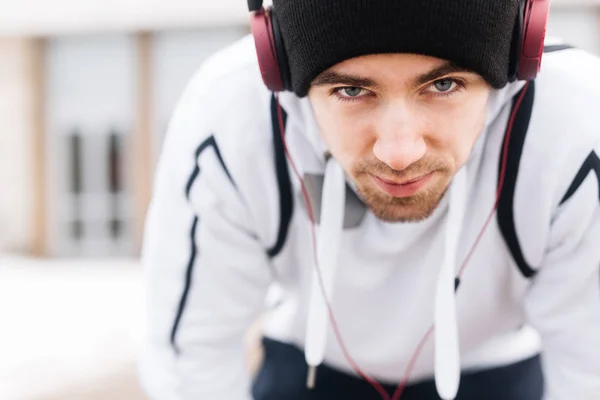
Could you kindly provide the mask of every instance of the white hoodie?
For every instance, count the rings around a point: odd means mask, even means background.
[[[447,195],[432,216],[421,223],[393,224],[380,221],[361,204],[335,160],[326,161],[326,146],[319,135],[309,101],[287,93],[279,95],[286,117],[286,141],[294,163],[307,186],[316,221],[317,251],[324,287],[348,351],[363,370],[378,380],[398,383],[425,332],[435,323],[435,331],[418,356],[409,382],[434,376],[441,398],[453,398],[459,385],[460,369],[502,366],[542,352],[547,400],[600,399],[600,189],[600,130],[595,113],[600,112],[600,61],[582,51],[573,49],[546,54],[542,72],[536,81],[529,127],[511,139],[508,168],[501,206],[474,250],[455,296],[455,279],[494,206],[501,152],[513,102],[525,84],[517,82],[491,94],[485,127],[466,165],[456,175]],[[250,323],[265,310],[265,293],[276,283],[283,295],[264,323],[265,336],[304,348],[308,365],[327,364],[354,375],[332,330],[316,273],[310,221],[298,179],[289,170],[292,197],[286,199],[282,179],[288,172],[276,169],[277,153],[273,144],[272,96],[261,82],[251,38],[246,38],[207,61],[185,92],[172,120],[161,158],[147,223],[143,257],[148,279],[148,337],[140,368],[142,383],[154,400],[250,399],[250,381],[244,362],[243,336]]]

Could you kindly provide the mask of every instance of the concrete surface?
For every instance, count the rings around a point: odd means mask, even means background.
[[[136,358],[143,337],[144,313],[142,271],[137,260],[34,260],[0,255],[0,400],[146,400],[138,384],[136,373]],[[262,361],[262,350],[260,346],[260,320],[249,330],[246,341],[249,370],[254,373]]]
[[[133,260],[93,261],[76,260],[70,261],[61,260],[45,261],[0,257],[0,400],[140,400],[145,399],[137,383],[135,362],[143,332],[143,291],[140,266]]]

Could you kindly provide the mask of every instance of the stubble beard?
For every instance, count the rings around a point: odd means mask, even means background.
[[[428,218],[435,212],[448,189],[452,174],[451,169],[446,163],[439,161],[426,163],[428,165],[418,165],[412,166],[407,170],[401,172],[395,171],[388,167],[378,164],[372,165],[357,165],[352,171],[352,177],[355,183],[357,191],[361,199],[376,217],[384,222],[401,223],[419,222]],[[379,189],[373,181],[371,174],[387,179],[392,179],[397,182],[426,175],[431,172],[435,172],[424,187],[417,194],[407,197],[395,197]]]

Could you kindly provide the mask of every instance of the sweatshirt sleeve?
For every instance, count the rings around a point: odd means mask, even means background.
[[[253,229],[254,225],[227,160],[236,160],[229,149],[224,153],[217,132],[209,129],[204,119],[211,114],[209,96],[199,100],[194,94],[187,93],[183,98],[172,120],[157,171],[153,195],[146,222],[142,258],[146,281],[147,331],[139,366],[141,383],[150,398],[156,400],[195,400],[202,399],[241,400],[250,399],[250,380],[247,371],[243,341],[247,329],[262,310],[266,293],[272,278],[268,256]]]
[[[599,200],[600,166],[597,148],[586,160],[567,193],[552,224],[550,238],[544,262],[534,279],[526,303],[528,317],[532,325],[540,332],[542,339],[542,359],[546,385],[545,400],[594,400],[600,397],[600,204]]]

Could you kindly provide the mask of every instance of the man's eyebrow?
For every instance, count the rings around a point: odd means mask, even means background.
[[[341,73],[331,70],[325,71],[315,78],[311,84],[313,86],[320,86],[341,85],[351,87],[369,87],[374,88],[378,87],[377,83],[373,79]]]
[[[324,86],[341,85],[351,87],[363,87],[376,88],[380,86],[372,79],[338,72],[331,70],[325,71],[315,78],[311,84],[313,86]],[[472,73],[474,71],[462,67],[450,61],[447,61],[439,66],[417,77],[414,82],[414,86],[419,86],[428,82],[433,81],[448,74],[461,72]]]
[[[418,76],[415,80],[415,86],[419,86],[426,83],[430,82],[452,73],[456,73],[460,72],[467,73],[473,73],[473,71],[466,68],[460,66],[450,61],[447,61],[435,68],[430,71]]]

